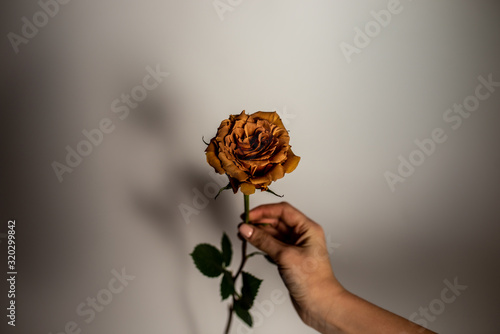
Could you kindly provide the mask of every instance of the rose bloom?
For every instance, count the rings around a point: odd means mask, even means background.
[[[234,193],[240,188],[243,193],[247,195],[253,194],[256,188],[265,191],[272,182],[284,177],[285,173],[290,173],[297,167],[300,158],[293,153],[289,144],[289,136],[277,112],[264,112],[260,111],[247,116],[243,110],[240,115],[230,115],[229,119],[222,121],[214,138],[212,138],[205,152],[208,163],[220,174],[227,174]]]

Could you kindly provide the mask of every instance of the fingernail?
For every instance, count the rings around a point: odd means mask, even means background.
[[[239,227],[239,229],[240,233],[247,239],[251,237],[253,233],[253,229],[250,225],[246,224],[244,224]]]

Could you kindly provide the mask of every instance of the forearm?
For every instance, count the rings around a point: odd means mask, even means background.
[[[370,303],[363,299],[345,290],[344,292],[337,295],[330,305],[328,310],[325,310],[325,321],[321,327],[324,328],[315,328],[324,334],[354,334],[358,333],[369,334],[430,334],[435,332],[430,331],[399,316]]]

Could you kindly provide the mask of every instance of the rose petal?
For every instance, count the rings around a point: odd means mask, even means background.
[[[226,136],[229,132],[231,126],[231,122],[229,120],[226,120],[222,121],[219,127],[217,132],[216,139],[219,142],[221,142]]]
[[[269,173],[272,179],[272,181],[275,181],[284,177],[285,173],[285,168],[281,165],[277,164],[274,168],[273,167]]]
[[[235,178],[241,182],[245,181],[248,179],[248,175],[243,171],[238,168],[234,163],[227,158],[225,153],[223,152],[219,152],[218,157],[221,161],[222,167],[229,176]]]
[[[280,151],[276,153],[273,157],[269,159],[270,162],[275,163],[280,163],[285,162],[285,161],[287,158],[287,151],[289,151],[289,149],[287,146],[283,146]]]
[[[295,155],[291,149],[292,148],[290,148],[287,153],[288,157],[286,161],[283,165],[284,169],[286,173],[290,173],[294,171],[298,164],[300,160],[300,157]]]
[[[255,185],[264,184],[269,184],[272,182],[272,178],[270,174],[269,173],[265,175],[257,177],[253,177],[249,179],[250,182]]]
[[[279,116],[275,111],[271,112],[267,112],[259,111],[257,112],[252,114],[251,117],[256,118],[264,119],[270,122],[271,123],[276,125],[284,129],[286,129],[285,128]]]
[[[265,166],[270,163],[268,161],[254,160],[246,160],[240,159],[238,162],[243,166],[248,169],[256,168]]]
[[[250,137],[254,135],[256,128],[257,130],[257,125],[255,123],[251,122],[247,122],[245,125],[244,131],[245,131],[247,137]]]
[[[245,110],[244,110],[238,115],[230,115],[230,119],[231,123],[233,123],[237,121],[241,121],[246,122],[249,117],[249,116],[245,114]]]
[[[225,173],[224,169],[223,169],[220,161],[217,156],[217,150],[215,145],[215,141],[216,140],[212,139],[207,147],[205,151],[206,153],[206,157],[207,161],[219,174],[223,174]]]

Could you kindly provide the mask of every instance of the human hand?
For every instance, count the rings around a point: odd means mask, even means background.
[[[251,210],[249,214],[250,224],[242,224],[239,229],[241,235],[257,248],[265,252],[276,262],[280,274],[289,292],[297,313],[306,324],[322,332],[326,326],[325,320],[333,302],[336,296],[340,296],[345,290],[334,276],[329,259],[323,228],[286,202],[274,204],[262,205]]]
[[[393,333],[404,334],[432,334],[433,332],[397,315],[368,302],[344,289],[335,277],[330,264],[324,234],[322,227],[307,217],[288,203],[284,202],[277,204],[262,205],[250,211],[249,216],[250,224],[242,224],[239,228],[240,234],[253,245],[266,253],[277,263],[280,274],[289,292],[297,313],[306,324],[325,334],[338,333],[344,334],[348,333],[381,334]]]

